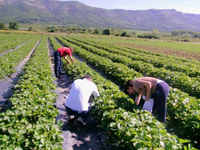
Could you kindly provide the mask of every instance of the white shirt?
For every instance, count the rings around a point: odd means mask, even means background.
[[[94,83],[90,81],[85,78],[83,79],[78,79],[73,82],[68,98],[66,99],[65,106],[69,107],[70,108],[75,111],[88,111],[88,105],[89,99],[92,93],[95,96],[93,97],[98,97],[99,95],[99,93],[97,87]]]

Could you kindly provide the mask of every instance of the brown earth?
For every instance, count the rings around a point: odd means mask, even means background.
[[[118,45],[126,46],[138,49],[140,49],[155,53],[160,53],[168,55],[177,56],[175,57],[180,57],[188,59],[200,61],[200,53],[198,52],[191,52],[183,50],[179,50],[171,48],[163,47],[148,45],[141,45],[122,43],[115,43]]]

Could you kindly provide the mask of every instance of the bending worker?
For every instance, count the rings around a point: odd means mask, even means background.
[[[84,75],[82,79],[78,79],[74,81],[71,87],[68,98],[66,99],[65,106],[67,112],[69,116],[69,119],[76,119],[84,125],[85,125],[85,121],[87,118],[91,110],[91,107],[89,101],[91,94],[92,96],[92,93],[95,98],[99,96],[99,92],[96,85],[92,82],[92,79],[90,75]],[[77,117],[79,118],[76,118]]]
[[[137,105],[139,105],[141,98],[142,95],[145,95],[145,100],[147,101],[151,99],[149,98],[153,98],[154,100],[153,111],[153,115],[156,111],[158,115],[158,120],[161,122],[166,122],[166,112],[167,108],[166,107],[167,97],[169,93],[169,85],[165,82],[156,78],[150,77],[142,77],[134,80],[135,81],[129,80],[127,81],[125,87],[125,92],[129,94],[129,95],[134,94],[136,95],[135,102],[136,100]]]
[[[74,59],[72,57],[73,48],[71,47],[67,48],[69,47],[62,47],[58,49],[54,52],[54,65],[55,63],[54,69],[56,77],[59,78],[60,76],[61,75],[66,73],[62,70],[62,62],[61,57],[65,57],[63,58],[70,64],[71,62],[67,59],[67,55],[68,55],[72,62],[75,63]]]

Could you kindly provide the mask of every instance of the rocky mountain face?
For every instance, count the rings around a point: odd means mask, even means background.
[[[139,10],[135,11],[131,10],[122,10],[116,9],[110,10],[92,7],[86,5],[79,2],[69,1],[47,0],[0,0],[0,22],[5,22],[16,21],[20,23],[38,23],[55,24],[76,25],[84,27],[109,28],[116,27],[130,29],[134,29],[151,30],[155,28],[162,31],[183,30],[190,30],[200,32],[200,15],[191,14],[187,14],[173,10]]]

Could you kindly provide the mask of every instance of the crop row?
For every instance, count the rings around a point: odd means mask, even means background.
[[[195,98],[196,97],[191,97],[187,94],[179,90],[174,88],[170,88],[170,93],[168,97],[168,100],[167,105],[169,108],[167,113],[168,117],[168,125],[173,127],[179,134],[194,141],[199,138],[198,132],[199,133],[200,131],[199,123],[200,121],[200,105],[199,107],[200,100]],[[107,75],[108,78],[112,78],[112,80],[116,81],[119,85],[123,85],[128,79],[132,79],[136,77],[141,77],[142,75],[122,64],[112,62],[110,59],[103,57],[98,56],[87,51],[82,48],[79,47],[72,44],[61,38],[58,38],[64,45],[74,47],[75,51],[74,52],[86,61]]]
[[[41,149],[50,150],[62,150],[62,139],[60,135],[61,133],[59,126],[55,124],[56,120],[55,117],[59,114],[58,110],[54,106],[56,95],[51,91],[55,90],[55,86],[53,82],[51,70],[48,62],[49,62],[48,52],[47,45],[47,37],[43,37],[33,56],[24,68],[23,75],[20,79],[19,83],[15,87],[13,96],[10,100],[12,104],[10,108],[6,112],[0,113],[0,150],[28,150],[32,149],[37,150]]]
[[[135,53],[148,54],[149,56],[152,55],[157,56],[162,59],[168,59],[173,61],[177,61],[178,64],[178,62],[181,63],[185,63],[189,65],[189,66],[191,65],[193,66],[194,64],[198,66],[200,63],[199,61],[187,59],[185,58],[179,57],[168,55],[163,54],[159,53],[150,52],[145,50],[137,49],[131,47],[125,46],[120,46],[113,44],[110,43],[97,41],[91,40],[91,38],[89,39],[87,39],[87,41],[97,44],[98,46],[103,45],[107,47],[113,47],[117,49],[122,49],[122,48],[131,53]],[[86,40],[86,38],[74,38],[77,39],[81,39]]]
[[[151,54],[147,53],[142,53],[141,51],[137,51],[133,49],[129,49],[125,47],[118,47],[114,45],[109,45],[108,47],[105,43],[105,46],[104,43],[98,44],[88,41],[84,39],[82,40],[76,38],[72,38],[75,40],[79,42],[84,43],[87,45],[90,45],[98,48],[103,49],[112,53],[114,53],[122,55],[130,58],[134,61],[139,60],[147,63],[147,64],[149,63],[153,65],[158,68],[164,68],[172,71],[176,71],[184,73],[191,77],[196,77],[200,76],[200,65],[199,63],[195,64],[192,61],[191,63],[188,59],[188,62],[184,62],[176,59],[174,59],[174,57],[171,58],[166,55],[159,56],[161,55],[160,53],[158,57],[155,53]]]
[[[110,59],[114,62],[122,63],[135,70],[148,76],[151,76],[159,78],[166,81],[167,83],[173,87],[177,88],[187,93],[192,96],[197,96],[195,97],[200,98],[200,82],[199,78],[191,78],[186,75],[183,73],[175,72],[161,68],[157,68],[152,65],[153,64],[148,64],[141,61],[132,61],[131,59],[124,56],[119,55],[121,54],[116,54],[110,53],[107,51],[100,49],[98,49],[92,46],[89,46],[85,44],[69,39],[66,39],[70,42],[74,44],[78,45],[91,52]]]
[[[22,59],[26,58],[26,57],[29,53],[34,47],[39,39],[39,37],[36,37],[33,39],[28,43],[27,43],[18,49],[7,53],[0,57],[0,79],[10,75],[15,72],[14,68],[18,66],[17,65],[22,61]]]
[[[29,34],[0,34],[1,35],[0,44],[0,53],[6,50],[14,48],[20,45],[26,41],[28,41],[30,38],[31,40],[33,35]]]
[[[93,114],[101,128],[108,134],[110,144],[116,148],[114,149],[132,149],[149,148],[156,149],[154,148],[167,149],[180,149],[182,140],[178,139],[175,135],[168,134],[163,124],[159,122],[149,113],[145,111],[139,111],[136,105],[134,105],[134,101],[121,91],[118,86],[101,76],[100,74],[93,70],[85,64],[76,59],[76,63],[74,65],[73,63],[69,65],[64,62],[64,68],[68,76],[73,80],[81,77],[86,74],[90,74],[93,78],[93,82],[97,85],[100,93],[100,97],[93,99]],[[50,41],[55,51],[57,49],[61,46],[55,40],[54,38],[50,37]],[[77,49],[75,46],[75,52]]]

